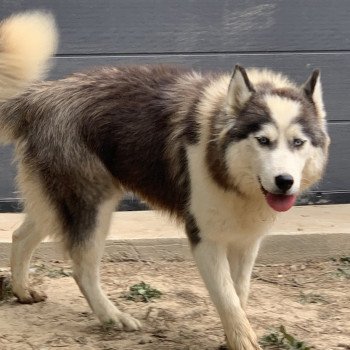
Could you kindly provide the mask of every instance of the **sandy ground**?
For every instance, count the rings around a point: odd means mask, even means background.
[[[111,329],[103,329],[98,323],[71,277],[69,266],[62,262],[52,262],[46,265],[37,260],[33,265],[32,279],[39,289],[44,290],[49,296],[46,302],[33,305],[18,305],[13,298],[0,302],[0,350],[25,350],[29,349],[42,350],[64,349],[145,350],[217,350],[224,341],[224,334],[218,317],[194,265],[189,262],[117,262],[107,261],[103,263],[102,276],[103,286],[112,300],[123,310],[142,320],[144,330],[132,333],[121,332]],[[317,349],[329,350],[350,349],[350,295],[349,262],[336,260],[324,262],[307,262],[303,264],[291,265],[257,266],[254,270],[248,313],[251,322],[259,337],[267,334],[274,328],[284,325],[289,333]],[[161,298],[149,303],[143,303],[126,300],[123,296],[130,286],[143,280],[164,293]],[[264,349],[279,349],[270,346]],[[1,274],[7,274],[4,268]]]

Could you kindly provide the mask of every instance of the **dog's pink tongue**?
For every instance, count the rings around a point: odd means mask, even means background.
[[[268,193],[266,195],[267,204],[268,203],[270,207],[276,211],[281,212],[287,211],[288,210],[294,205],[296,200],[296,196],[294,195],[285,195]]]

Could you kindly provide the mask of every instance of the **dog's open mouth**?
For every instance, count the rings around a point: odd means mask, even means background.
[[[280,212],[284,212],[287,211],[295,204],[297,197],[296,195],[275,194],[268,192],[261,184],[261,189],[264,195],[269,206],[276,211]]]

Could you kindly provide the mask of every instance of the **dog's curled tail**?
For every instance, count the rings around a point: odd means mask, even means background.
[[[26,12],[14,15],[0,22],[0,143],[6,143],[14,141],[19,135],[19,131],[23,129],[22,116],[16,110],[16,102],[12,98],[21,93],[35,81],[42,78],[47,70],[50,57],[54,54],[57,46],[58,37],[54,19],[51,14],[43,12]]]
[[[23,90],[33,82],[42,78],[47,70],[50,57],[55,53],[58,41],[58,36],[54,19],[52,15],[48,13],[35,11],[37,12],[25,12],[14,15],[0,22],[0,103],[5,101]]]

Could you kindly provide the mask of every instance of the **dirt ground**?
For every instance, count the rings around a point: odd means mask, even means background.
[[[98,323],[78,289],[71,276],[69,266],[63,262],[52,262],[44,265],[39,261],[33,261],[32,278],[37,287],[47,293],[49,297],[46,302],[33,305],[19,305],[11,298],[0,302],[0,350],[51,350],[59,348],[73,350],[79,349],[128,350],[217,350],[224,341],[222,326],[195,267],[192,262],[117,262],[107,261],[103,262],[102,277],[103,286],[112,300],[123,310],[142,320],[144,330],[132,333],[122,332],[111,329],[103,329]],[[339,350],[350,349],[350,293],[349,262],[345,259],[322,262],[306,262],[302,264],[290,265],[257,266],[254,270],[248,312],[249,319],[260,338],[282,325],[297,339],[322,350]],[[130,301],[123,298],[129,287],[143,280],[163,293],[161,298],[148,303]],[[268,346],[264,349],[279,349]]]

